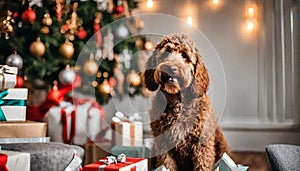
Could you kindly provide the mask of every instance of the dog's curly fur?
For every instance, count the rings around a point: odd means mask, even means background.
[[[147,61],[144,77],[145,86],[152,91],[159,89],[152,102],[152,107],[149,111],[150,115],[152,132],[154,137],[153,147],[151,151],[153,157],[151,163],[152,167],[157,167],[164,164],[171,171],[183,170],[206,171],[210,171],[217,160],[220,159],[224,152],[230,153],[229,148],[214,115],[209,98],[206,93],[209,85],[209,76],[198,50],[192,41],[185,34],[175,34],[167,36],[157,45],[153,54]]]

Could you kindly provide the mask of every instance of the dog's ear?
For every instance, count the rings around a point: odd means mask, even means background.
[[[146,69],[144,73],[144,81],[146,88],[147,88],[151,91],[154,91],[158,89],[159,85],[155,82],[154,77],[154,75],[155,69],[157,65],[157,61],[156,57],[157,51],[154,51],[153,54],[148,60],[146,64]]]
[[[195,67],[194,79],[195,79],[192,85],[192,92],[195,93],[196,93],[201,96],[207,92],[208,91],[209,81],[210,81],[209,77],[208,72],[201,58],[200,54],[197,54],[198,61]]]
[[[146,88],[147,88],[151,91],[154,91],[158,89],[159,85],[155,82],[154,77],[154,75],[155,69],[147,69],[144,74],[144,81]]]

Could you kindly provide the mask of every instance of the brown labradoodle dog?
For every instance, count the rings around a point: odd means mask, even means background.
[[[208,89],[209,82],[209,78],[207,70],[197,49],[194,44],[186,35],[177,34],[166,36],[158,45],[146,65],[146,69],[144,76],[145,86],[152,91],[159,89],[152,102],[152,107],[150,110],[150,115],[152,132],[154,137],[153,141],[152,156],[151,167],[155,168],[161,165],[165,165],[171,171],[183,170],[206,171],[211,171],[214,164],[221,157],[224,152],[230,153],[229,148],[220,128],[213,112],[209,98],[206,93]]]

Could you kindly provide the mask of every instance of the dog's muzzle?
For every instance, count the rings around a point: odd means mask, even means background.
[[[156,69],[157,74],[155,78],[155,81],[160,84],[165,84],[174,85],[178,84],[178,86],[183,87],[184,85],[184,81],[182,73],[177,66],[162,65],[158,65],[160,66]]]

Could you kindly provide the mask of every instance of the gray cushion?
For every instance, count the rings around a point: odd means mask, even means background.
[[[272,144],[274,145],[270,145],[266,146],[266,151],[269,163],[271,170],[276,171],[293,171],[300,170],[300,146],[293,145],[277,144]]]
[[[31,143],[9,144],[5,144],[1,145],[2,149],[15,151],[26,152],[30,153],[31,167],[31,171],[41,171],[39,170],[48,171],[63,171],[67,166],[73,158],[74,152],[75,149],[82,159],[83,158],[84,152],[83,148],[73,145],[69,145],[61,143],[52,142],[50,143]]]

